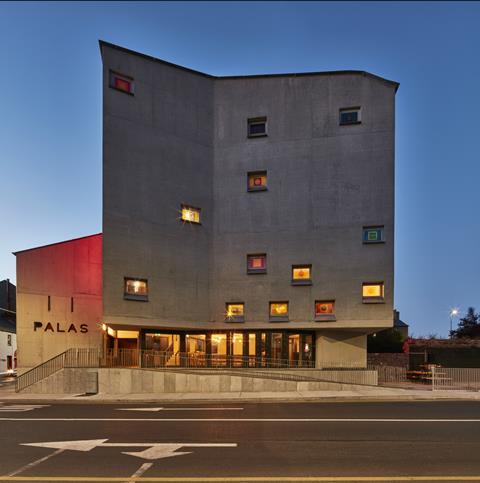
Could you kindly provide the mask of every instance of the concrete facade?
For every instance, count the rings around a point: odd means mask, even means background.
[[[102,285],[102,254],[101,235],[91,236],[16,253],[17,265],[17,314],[18,366],[19,374],[63,352],[69,348],[101,347],[102,339]]]
[[[394,138],[395,94],[398,84],[364,72],[355,71],[218,78],[163,62],[101,41],[103,65],[104,158],[103,171],[104,322],[115,327],[191,330],[310,330],[316,333],[317,359],[327,365],[342,357],[355,366],[366,365],[365,334],[392,326],[394,249]],[[123,279],[128,276],[148,279],[148,303],[123,299]],[[384,282],[384,300],[374,304],[362,303],[362,282]],[[266,252],[268,269],[265,275],[246,275],[246,255]],[[292,286],[291,267],[295,264],[312,264],[312,285]],[[268,191],[246,192],[248,171],[266,170]],[[289,301],[289,322],[269,322],[269,301]],[[133,96],[109,87],[112,71],[130,77],[135,85]],[[268,137],[247,138],[247,119],[266,116]],[[225,321],[225,303],[242,301],[245,305],[245,321],[241,323]],[[361,106],[361,124],[339,126],[339,109]],[[363,226],[384,226],[385,243],[362,244]],[[201,226],[179,221],[181,203],[201,208]],[[335,300],[335,318],[315,320],[314,301]]]

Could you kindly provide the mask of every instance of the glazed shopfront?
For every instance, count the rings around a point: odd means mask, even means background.
[[[118,344],[112,336],[108,338],[107,347],[111,350],[119,353],[132,351],[132,355],[140,349],[140,364],[145,367],[183,367],[313,367],[315,359],[314,332],[310,331],[269,331],[263,330],[241,331],[177,331],[157,329],[142,329],[138,334],[138,339],[123,339],[123,343]]]

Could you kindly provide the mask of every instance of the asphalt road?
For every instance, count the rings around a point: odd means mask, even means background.
[[[53,404],[39,407],[9,402],[0,403],[0,481],[239,481],[480,481],[480,402],[435,402],[321,403],[174,405],[163,406],[142,404]]]

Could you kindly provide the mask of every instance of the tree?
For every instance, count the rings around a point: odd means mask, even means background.
[[[474,307],[469,307],[465,316],[459,320],[457,330],[452,330],[449,335],[453,338],[480,338],[480,313],[476,313]]]
[[[403,342],[404,342],[402,334],[397,330],[392,328],[373,334],[368,335],[367,342],[367,348],[368,352],[373,353],[399,353],[403,352]]]

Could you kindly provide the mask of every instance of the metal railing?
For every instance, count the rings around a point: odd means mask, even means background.
[[[308,359],[283,359],[252,356],[226,355],[164,351],[128,349],[109,349],[104,352],[98,348],[71,348],[17,377],[16,390],[20,391],[34,384],[64,368],[139,368],[163,370],[177,370],[194,371],[206,373],[239,372],[243,369],[253,376],[264,377],[277,377],[283,370],[294,369],[315,369],[314,373],[309,371],[302,374],[297,372],[296,376],[306,379],[346,383],[357,383],[371,385],[395,386],[404,386],[405,384],[422,383],[423,388],[431,387],[435,390],[456,389],[480,390],[480,369],[454,369],[436,368],[420,381],[412,380],[411,373],[405,367],[373,366],[364,367],[354,362],[342,361],[322,367],[315,367],[315,361]],[[377,371],[377,376],[372,379],[372,371]],[[289,379],[294,380],[292,375]]]
[[[432,388],[434,391],[443,390],[457,390],[480,391],[480,368],[454,368],[432,367]]]
[[[271,358],[251,356],[227,355],[210,355],[202,353],[191,353],[181,352],[173,353],[169,351],[140,350],[132,349],[122,349],[116,350],[107,350],[105,354],[100,357],[100,367],[131,367],[154,368],[220,368],[314,368],[314,361],[310,360],[295,360]]]
[[[67,355],[69,351],[65,351],[18,376],[16,380],[16,393],[40,381],[64,368]]]

